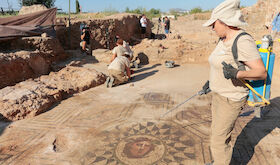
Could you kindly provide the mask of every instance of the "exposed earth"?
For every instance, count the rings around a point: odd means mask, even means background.
[[[202,27],[203,22],[209,17],[209,13],[203,15],[179,17],[178,20],[171,20],[171,33],[167,39],[145,39],[141,41],[135,40],[133,31],[124,37],[132,37],[134,55],[140,58],[140,69],[133,69],[135,73],[132,80],[126,84],[111,88],[106,88],[103,84],[106,77],[111,51],[106,49],[106,40],[102,38],[104,31],[94,33],[101,39],[92,56],[82,55],[79,49],[73,50],[66,50],[67,44],[56,45],[59,39],[35,38],[22,39],[21,45],[32,44],[27,53],[18,47],[19,51],[10,52],[4,51],[0,53],[3,61],[0,66],[5,64],[16,70],[18,65],[30,72],[17,75],[18,80],[2,83],[0,94],[1,117],[0,126],[0,164],[28,164],[32,165],[45,164],[71,165],[76,164],[113,165],[200,165],[212,161],[209,145],[211,114],[210,106],[211,94],[204,96],[197,96],[168,115],[161,117],[166,112],[199,91],[208,78],[209,66],[207,62],[208,56],[214,48],[218,39],[212,29]],[[276,57],[271,93],[271,105],[267,106],[263,111],[261,119],[256,118],[252,107],[245,108],[238,119],[233,133],[234,151],[233,156],[237,164],[261,165],[266,164],[277,165],[280,160],[280,105],[279,56]],[[263,35],[268,33],[261,22],[255,22],[244,28],[258,41]],[[176,64],[174,68],[166,68],[164,64],[165,60],[173,60]],[[280,49],[280,42],[274,42],[274,52],[279,55]],[[119,30],[112,26],[112,32],[126,33]],[[36,51],[40,52],[37,59],[32,56]],[[12,66],[8,63],[14,64],[13,60],[23,64]],[[101,24],[103,20],[99,20],[90,24]],[[152,30],[157,35],[157,23]],[[23,55],[20,61],[12,57]],[[45,42],[40,47],[37,41]],[[104,19],[108,24],[103,25],[110,27],[108,20]],[[127,25],[126,29],[134,29]],[[41,68],[37,63],[44,64]],[[248,22],[253,22],[250,16]],[[75,26],[80,26],[78,20]],[[64,58],[58,58],[61,53]],[[132,15],[129,19],[135,19]],[[109,19],[120,16],[113,16]]]

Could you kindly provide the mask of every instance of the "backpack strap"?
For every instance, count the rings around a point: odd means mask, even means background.
[[[239,61],[238,60],[238,55],[237,42],[240,37],[244,35],[251,35],[245,32],[243,32],[241,33],[236,37],[232,46],[232,53],[234,58],[234,62],[235,61],[237,65],[239,70],[245,70],[245,66],[244,63],[243,63]]]
[[[238,66],[239,71],[240,70],[244,70],[243,71],[245,70],[245,66],[244,63],[243,63],[239,61],[238,60],[238,55],[237,42],[240,37],[244,35],[249,35],[249,36],[251,35],[245,32],[240,33],[235,39],[232,47],[232,53],[235,61]],[[254,102],[258,102],[258,100],[255,93],[253,91],[252,93]]]

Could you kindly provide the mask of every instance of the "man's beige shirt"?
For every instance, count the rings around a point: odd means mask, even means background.
[[[125,54],[126,50],[123,46],[119,45],[115,47],[112,51],[113,54],[117,54],[117,56],[123,56]]]
[[[120,56],[116,57],[108,67],[108,70],[116,70],[122,72],[124,72],[126,67],[129,67],[130,62],[129,62],[128,58],[127,58],[124,56]]]
[[[248,95],[249,91],[247,87],[238,80],[234,80],[230,79],[229,80],[225,79],[223,72],[223,67],[222,62],[224,61],[229,64],[236,68],[238,68],[234,60],[232,52],[232,46],[234,41],[238,34],[244,31],[240,30],[232,39],[225,42],[220,40],[215,49],[211,54],[209,58],[210,68],[210,89],[215,92],[234,101],[239,101]],[[243,62],[255,60],[261,58],[257,49],[255,42],[251,36],[247,35],[244,35],[239,38],[237,43],[238,55],[238,61],[243,61]],[[246,71],[250,68],[246,67]]]

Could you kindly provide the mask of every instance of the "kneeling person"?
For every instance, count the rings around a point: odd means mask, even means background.
[[[130,78],[131,74],[129,66],[130,66],[130,55],[126,54],[123,56],[117,56],[109,66],[108,68],[109,76],[106,81],[106,85],[107,87],[111,87],[117,85],[127,82]]]

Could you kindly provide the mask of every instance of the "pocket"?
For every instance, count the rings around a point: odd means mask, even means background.
[[[246,105],[247,99],[247,97],[243,98],[242,100],[238,101],[233,101],[228,98],[227,99],[228,104],[231,105],[233,109],[238,110],[236,111],[242,110],[242,108]]]

